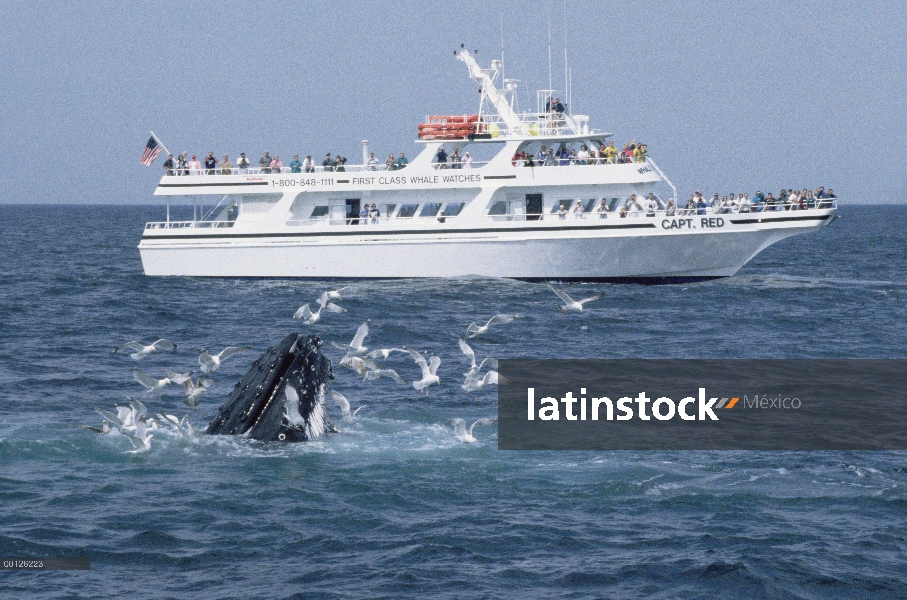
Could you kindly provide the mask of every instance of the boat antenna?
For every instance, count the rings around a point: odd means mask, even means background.
[[[503,16],[503,11],[500,14],[500,22],[501,44],[501,72],[502,82],[504,79],[504,39]]]
[[[569,85],[568,65],[567,54],[568,35],[567,32],[567,0],[564,0],[563,7],[564,35],[564,63],[565,87],[564,91],[569,111],[570,103],[570,99],[568,95]]]
[[[548,8],[548,67],[549,85],[548,83],[549,94],[552,87],[552,69],[551,46],[551,4],[549,0],[547,8]]]

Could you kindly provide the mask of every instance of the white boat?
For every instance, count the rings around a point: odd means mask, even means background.
[[[513,108],[515,82],[500,79],[500,60],[483,70],[470,52],[454,52],[481,88],[479,114],[429,118],[419,128],[422,151],[402,170],[367,162],[367,142],[363,142],[363,165],[343,165],[336,170],[319,164],[309,172],[252,168],[165,174],[154,195],[194,197],[194,202],[214,207],[191,221],[170,221],[169,198],[166,222],[147,222],[139,248],[146,276],[334,278],[397,278],[483,276],[539,280],[587,280],[655,283],[689,281],[731,276],[764,248],[784,238],[822,228],[838,216],[834,200],[822,200],[810,206],[711,206],[692,211],[676,206],[676,190],[649,155],[625,163],[601,156],[534,161],[513,158],[519,153],[537,156],[541,148],[600,148],[613,134],[589,128],[588,117],[549,107],[553,91],[540,90],[536,112],[519,112]],[[379,216],[360,218],[361,207],[375,205]],[[657,190],[671,188],[675,203],[668,204]],[[461,157],[470,152],[472,164],[451,161],[456,151]],[[442,146],[449,162],[437,162]]]

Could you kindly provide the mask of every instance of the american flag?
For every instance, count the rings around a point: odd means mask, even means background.
[[[150,167],[154,161],[162,151],[162,147],[158,143],[156,139],[152,136],[148,141],[145,149],[140,159],[140,163]]]

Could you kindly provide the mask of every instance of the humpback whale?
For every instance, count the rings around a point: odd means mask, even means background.
[[[313,440],[327,433],[339,431],[328,418],[325,403],[327,384],[333,377],[331,362],[319,352],[322,342],[316,335],[305,336],[293,333],[266,351],[236,385],[208,428],[208,434],[239,435],[261,441],[299,442]]]

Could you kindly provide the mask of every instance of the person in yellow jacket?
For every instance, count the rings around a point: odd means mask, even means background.
[[[645,162],[646,148],[645,144],[640,144],[633,150],[634,162]]]

